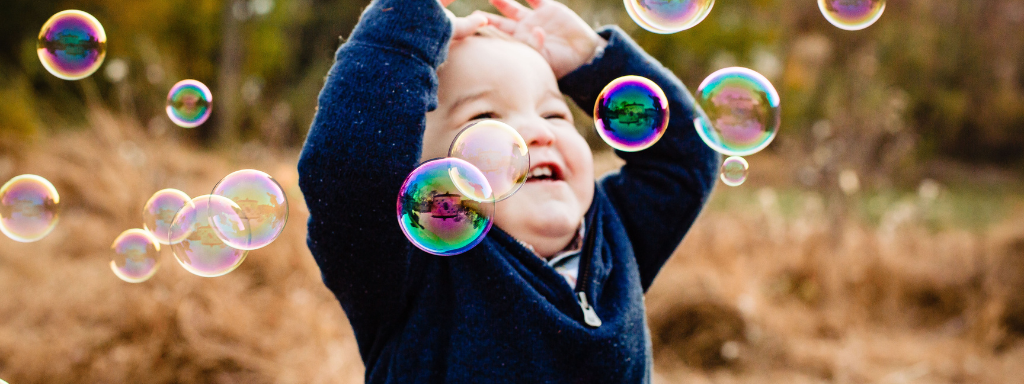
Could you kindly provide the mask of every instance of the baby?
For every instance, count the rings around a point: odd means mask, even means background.
[[[508,0],[491,0],[504,16],[476,12],[465,19],[447,15],[438,0],[375,0],[339,51],[319,98],[319,107],[300,159],[300,184],[310,211],[308,245],[320,267],[325,284],[335,294],[351,322],[366,369],[366,383],[649,383],[652,361],[643,295],[698,215],[716,180],[719,157],[698,138],[692,122],[697,107],[685,86],[616,27],[591,30],[573,11],[554,0],[528,0],[530,8]],[[442,257],[425,254],[407,241],[395,218],[397,193],[405,178],[421,161],[444,156],[459,130],[484,119],[498,120],[515,128],[529,145],[532,174],[545,176],[530,179],[514,196],[496,205],[494,226],[481,243],[460,256]],[[585,108],[593,105],[604,85],[625,75],[643,76],[660,85],[668,98],[671,115],[668,130],[657,144],[639,153],[619,153],[627,165],[594,183],[592,153],[576,129],[563,93]]]

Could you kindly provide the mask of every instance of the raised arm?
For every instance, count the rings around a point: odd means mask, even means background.
[[[645,150],[633,153],[616,151],[627,163],[618,171],[605,176],[600,182],[621,217],[633,246],[640,270],[642,285],[646,291],[658,272],[682,240],[704,205],[715,183],[719,167],[720,157],[700,140],[693,123],[696,105],[692,95],[675,75],[646,53],[618,27],[600,29],[599,34],[608,41],[607,47],[592,62],[577,69],[559,81],[562,91],[574,99],[579,106],[591,113],[597,97],[605,85],[618,78],[627,75],[642,76],[653,81],[663,89],[669,101],[670,119],[666,133],[656,144]]]
[[[300,185],[310,213],[307,243],[321,270],[324,283],[336,295],[357,333],[361,349],[374,343],[369,340],[402,308],[410,274],[410,246],[396,222],[396,197],[402,182],[418,163],[426,113],[436,107],[436,68],[444,60],[453,25],[437,0],[378,0],[371,4],[348,40],[340,48],[319,97],[318,108],[299,160]]]

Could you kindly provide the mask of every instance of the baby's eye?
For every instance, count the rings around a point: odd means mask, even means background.
[[[496,114],[492,112],[484,112],[486,113],[481,113],[475,116],[470,119],[471,121],[478,120],[488,119],[492,119],[496,118]]]
[[[554,114],[550,114],[544,117],[544,118],[549,120],[553,119],[564,120],[568,120],[568,115],[560,113],[556,113]]]

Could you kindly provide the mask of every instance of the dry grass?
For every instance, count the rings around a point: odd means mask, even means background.
[[[319,280],[319,272],[304,243],[306,213],[298,190],[294,151],[281,154],[258,148],[241,148],[236,159],[189,149],[166,138],[155,139],[131,122],[96,111],[91,117],[94,130],[59,135],[26,147],[0,146],[0,180],[22,173],[42,174],[56,185],[66,203],[59,227],[47,238],[31,245],[0,239],[0,376],[12,383],[177,382],[244,383],[361,383],[363,368],[343,312]],[[702,216],[649,293],[647,302],[655,341],[657,382],[774,383],[1011,383],[1024,375],[1024,345],[1016,340],[1024,331],[1024,225],[1010,221],[984,230],[928,229],[921,221],[923,205],[902,205],[883,216],[877,228],[850,219],[832,226],[819,197],[808,193],[795,213],[783,213],[775,191],[759,189],[753,203],[734,209],[713,210]],[[151,193],[171,186],[195,196],[207,192],[220,177],[238,168],[258,168],[275,175],[290,194],[291,217],[285,233],[270,247],[252,252],[240,269],[222,278],[200,278],[184,272],[165,251],[162,268],[149,283],[130,284],[119,281],[107,268],[109,243],[123,230],[140,226],[142,205]],[[615,167],[616,159],[602,155],[597,161],[598,170]],[[736,192],[719,188],[721,197]]]

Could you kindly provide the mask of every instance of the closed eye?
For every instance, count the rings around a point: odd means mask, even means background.
[[[492,112],[484,112],[486,113],[481,113],[471,118],[470,121],[480,120],[487,119],[494,119],[496,118],[496,114]]]

